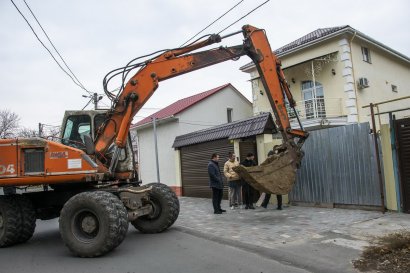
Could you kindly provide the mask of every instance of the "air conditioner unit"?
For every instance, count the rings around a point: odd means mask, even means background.
[[[359,78],[358,83],[358,87],[359,89],[363,89],[369,87],[369,81],[368,79],[363,77],[364,78]]]

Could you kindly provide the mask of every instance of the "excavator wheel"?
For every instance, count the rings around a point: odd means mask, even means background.
[[[21,212],[18,204],[14,196],[0,196],[0,247],[7,247],[19,243],[19,239],[22,222]]]
[[[18,240],[19,243],[23,243],[29,240],[33,235],[35,230],[36,224],[36,215],[35,210],[32,203],[27,197],[19,195],[16,195],[15,198],[20,210],[21,220],[21,226],[19,235]]]
[[[140,217],[130,223],[136,228],[136,229],[143,233],[159,233],[165,230],[171,226],[176,220],[178,218],[180,206],[179,205],[179,201],[175,193],[167,186],[163,184],[157,183],[152,183],[147,185],[152,187],[152,189],[149,193],[150,200],[149,202],[153,209],[151,213],[147,215]]]
[[[83,192],[74,196],[66,202],[61,212],[59,222],[60,233],[65,244],[74,255],[81,257],[94,257],[101,256],[109,252],[119,245],[125,238],[128,228],[128,214],[126,209],[118,197],[111,193],[102,191],[94,191],[92,192]]]

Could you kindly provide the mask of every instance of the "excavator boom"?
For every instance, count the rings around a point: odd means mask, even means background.
[[[211,35],[207,40],[196,43],[186,47],[167,51],[160,55],[145,62],[144,66],[129,80],[115,102],[109,117],[99,132],[95,143],[97,154],[103,155],[111,145],[114,145],[114,151],[110,166],[110,172],[114,173],[119,151],[125,146],[132,119],[158,87],[159,82],[174,77],[206,67],[229,60],[234,60],[244,55],[249,56],[257,68],[264,86],[267,91],[269,100],[275,117],[278,128],[296,165],[300,161],[300,157],[297,153],[308,134],[302,130],[296,130],[291,128],[286,106],[285,95],[292,108],[296,105],[284,77],[280,62],[272,51],[264,30],[248,25],[244,25],[241,32],[245,38],[242,45],[223,47],[191,53],[193,51],[221,41],[223,37],[216,35]],[[295,143],[295,138],[299,140]]]

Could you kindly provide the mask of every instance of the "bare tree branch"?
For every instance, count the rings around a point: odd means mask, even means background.
[[[54,141],[58,140],[60,135],[60,129],[62,129],[58,126],[46,126],[44,129],[43,135],[48,139],[50,139]]]
[[[38,136],[38,132],[35,130],[30,128],[24,127],[22,129],[21,127],[19,131],[18,132],[18,137],[26,138],[30,138],[33,137]]]
[[[4,139],[7,138],[11,138],[16,137],[18,132],[17,131],[19,127],[19,122],[20,118],[19,117],[16,113],[12,112],[9,110],[0,110],[0,138]]]

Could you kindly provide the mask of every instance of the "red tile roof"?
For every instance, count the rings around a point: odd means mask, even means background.
[[[230,83],[223,85],[207,91],[179,100],[172,104],[149,116],[138,122],[131,127],[136,127],[151,122],[153,117],[155,117],[158,119],[162,119],[179,113],[189,108],[199,102],[231,85]]]

